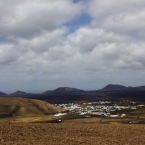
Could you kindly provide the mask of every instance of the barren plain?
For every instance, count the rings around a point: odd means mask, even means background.
[[[101,124],[88,122],[82,123],[84,122],[75,122],[75,121],[71,123],[66,122],[60,123],[1,123],[0,126],[0,144],[3,145],[141,145],[145,144],[145,125],[137,124],[138,125],[132,124],[118,124],[120,123],[114,124]]]

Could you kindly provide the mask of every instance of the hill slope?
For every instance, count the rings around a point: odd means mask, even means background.
[[[68,94],[76,94],[86,92],[84,91],[79,89],[67,87],[60,87],[52,91],[49,91],[49,90],[41,94],[44,95],[51,95],[49,94],[53,95],[57,95]]]
[[[7,96],[18,97],[24,97],[31,96],[35,95],[35,94],[23,92],[24,91],[17,91],[15,92],[10,94]]]
[[[127,87],[120,85],[118,85],[110,84],[106,86],[102,89],[100,90],[115,90],[126,89]]]
[[[49,114],[53,113],[57,113],[61,111],[62,111],[62,110],[51,104],[47,103],[48,102],[33,99],[21,98],[6,98],[2,97],[1,99],[0,97],[0,115],[19,116],[37,116]]]
[[[7,95],[5,93],[1,92],[0,91],[0,96],[2,96]]]

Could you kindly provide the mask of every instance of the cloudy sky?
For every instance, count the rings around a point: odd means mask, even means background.
[[[145,85],[144,79],[145,77],[145,9],[145,0],[64,0],[0,0],[0,91],[7,93],[10,93],[19,90],[29,92],[40,92],[66,86],[87,90],[99,89],[108,84],[119,84],[127,86],[136,86]]]

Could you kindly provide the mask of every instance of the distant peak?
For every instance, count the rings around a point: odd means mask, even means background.
[[[126,87],[122,85],[114,84],[109,84],[102,89],[104,90],[112,90],[125,89]]]
[[[60,90],[65,91],[71,91],[75,88],[67,87],[60,87],[54,90],[55,91],[62,91]]]
[[[14,92],[17,93],[26,93],[22,91],[17,90],[19,91]]]
[[[19,90],[11,94],[8,95],[12,96],[24,96],[28,94],[28,93],[21,91],[20,92]]]
[[[11,94],[26,94],[26,92],[20,91],[19,90],[13,93]]]

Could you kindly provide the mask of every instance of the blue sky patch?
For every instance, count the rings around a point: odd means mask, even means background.
[[[74,3],[76,3],[80,1],[81,0],[73,0]]]
[[[69,33],[73,33],[77,28],[83,25],[86,25],[90,23],[91,19],[91,17],[86,13],[81,13],[83,14],[78,17],[79,18],[74,19],[71,21],[64,24],[66,26],[69,28]]]
[[[9,39],[8,38],[4,36],[0,36],[0,43],[3,44],[15,44],[16,42],[16,41]]]

